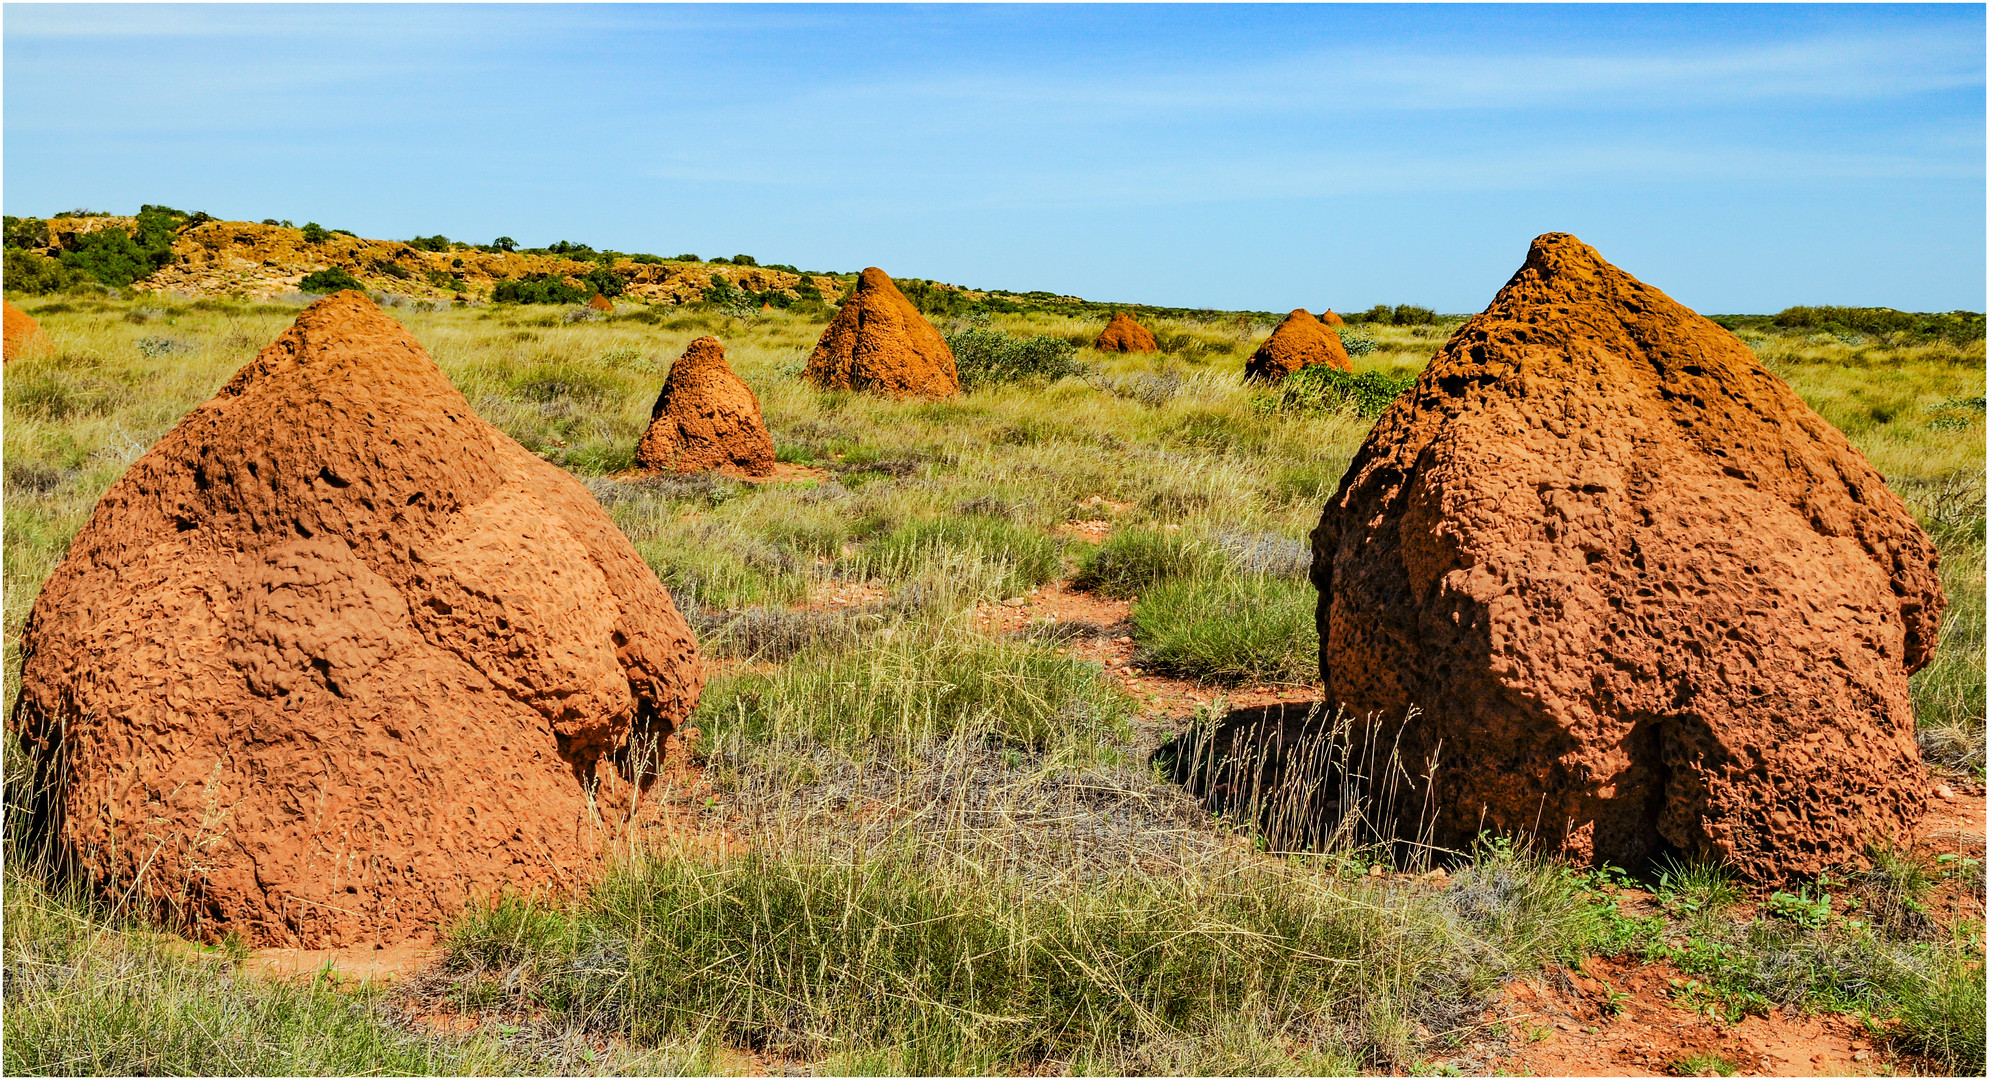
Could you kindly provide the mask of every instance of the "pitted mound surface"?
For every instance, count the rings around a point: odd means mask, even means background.
[[[1908,836],[1922,811],[1926,773],[1916,746],[1906,677],[1931,657],[1944,604],[1933,545],[1867,461],[1728,332],[1612,266],[1571,235],[1545,234],[1488,309],[1465,324],[1369,434],[1312,536],[1327,700],[1383,717],[1382,746],[1400,730],[1404,766],[1415,776],[1437,757],[1435,791],[1408,794],[1398,805],[1433,808],[1436,843],[1463,846],[1480,830],[1537,833],[1546,851],[1632,866],[1668,847],[1686,857],[1727,862],[1754,879],[1780,880],[1859,858],[1868,839]]]
[[[754,393],[726,364],[723,347],[717,338],[708,336],[694,340],[671,369],[652,411],[652,421],[637,447],[636,462],[642,468],[687,473],[713,470],[763,477],[773,471],[776,452]]]
[[[1158,348],[1157,341],[1152,333],[1124,312],[1115,312],[1106,327],[1094,342],[1094,348],[1100,351],[1139,352],[1155,352]]]
[[[1319,316],[1319,321],[1324,325],[1330,327],[1336,327],[1344,325],[1345,320],[1329,308],[1323,314]]]
[[[0,329],[0,359],[9,362],[25,354],[38,345],[40,331],[37,321],[7,301],[0,301],[0,307],[4,308],[4,324]]]
[[[1351,361],[1337,334],[1304,309],[1296,309],[1287,316],[1246,363],[1245,379],[1277,382],[1303,367],[1322,364],[1344,371],[1352,371]]]
[[[900,292],[882,269],[867,268],[825,332],[807,363],[804,376],[819,388],[874,391],[896,397],[945,398],[959,393],[958,373],[952,353],[941,335]]]
[[[326,296],[139,460],[108,491],[33,605],[23,638],[22,692],[10,722],[34,751],[42,793],[33,821],[40,838],[105,890],[136,889],[166,917],[209,939],[231,927],[253,944],[319,948],[400,940],[449,916],[471,897],[507,887],[570,886],[587,875],[601,845],[641,798],[629,743],[665,733],[694,707],[704,677],[691,633],[654,575],[580,485],[477,417],[413,338],[356,291]]]
[[[605,313],[614,311],[614,303],[603,294],[596,292],[589,300],[587,306],[591,309]]]

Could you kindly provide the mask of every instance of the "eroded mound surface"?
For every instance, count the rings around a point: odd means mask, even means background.
[[[11,361],[26,353],[38,343],[40,331],[37,321],[7,301],[0,301],[0,308],[4,309],[4,324],[0,326],[0,358]]]
[[[822,389],[866,390],[898,397],[941,398],[960,393],[955,359],[941,334],[911,304],[882,270],[873,267],[863,270],[856,285],[820,339],[805,368],[804,377]]]
[[[1296,309],[1287,316],[1246,363],[1245,376],[1247,380],[1277,382],[1303,367],[1322,364],[1344,371],[1352,371],[1351,361],[1337,334],[1304,309]]]
[[[714,470],[762,477],[773,472],[775,449],[754,393],[727,365],[719,339],[708,336],[694,340],[673,365],[652,411],[652,420],[637,448],[636,461],[641,468],[686,473]]]
[[[1400,733],[1405,768],[1418,777],[1436,759],[1435,788],[1401,800],[1409,828],[1430,808],[1437,843],[1464,847],[1478,831],[1537,834],[1546,850],[1630,866],[1662,851],[1726,862],[1756,879],[1783,879],[1859,858],[1868,839],[1909,836],[1922,808],[1925,773],[1916,745],[1906,677],[1930,659],[1944,602],[1932,543],[1866,460],[1728,332],[1611,265],[1571,235],[1545,234],[1488,309],[1465,324],[1369,434],[1312,536],[1327,700],[1383,717],[1382,746]]]
[[[1106,327],[1095,340],[1093,347],[1100,351],[1139,352],[1155,352],[1159,348],[1154,335],[1125,312],[1115,312]]]
[[[704,678],[692,635],[653,574],[580,485],[477,417],[415,340],[356,291],[325,297],[134,464],[105,495],[34,603],[23,638],[22,692],[10,722],[34,751],[39,788],[33,831],[101,887],[148,897],[166,916],[209,938],[232,927],[252,944],[321,947],[400,940],[449,916],[469,898],[505,887],[568,886],[587,875],[602,843],[637,804],[641,782],[630,748],[666,731],[693,708]]]

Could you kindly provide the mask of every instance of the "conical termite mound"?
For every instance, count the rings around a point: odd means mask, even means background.
[[[773,472],[775,449],[754,393],[727,365],[723,346],[716,337],[707,336],[694,340],[671,368],[653,408],[651,423],[637,446],[636,463],[642,468],[680,473],[719,471],[748,476],[764,476]]]
[[[1150,331],[1124,312],[1115,312],[1106,327],[1095,340],[1094,348],[1100,351],[1133,352],[1154,352],[1158,350],[1157,340]]]
[[[471,899],[508,889],[569,888],[588,876],[604,843],[636,811],[650,772],[649,747],[694,708],[704,679],[696,644],[666,590],[582,486],[479,418],[412,337],[357,291],[326,296],[131,466],[102,499],[35,601],[22,638],[22,689],[9,723],[29,747],[36,771],[29,832],[55,860],[107,892],[140,898],[171,922],[209,940],[232,928],[251,944],[324,947],[399,940],[434,927]]]
[[[1337,334],[1303,308],[1291,312],[1259,347],[1246,364],[1245,380],[1275,383],[1303,367],[1322,365],[1349,372],[1353,370],[1351,360]]]
[[[1329,704],[1381,719],[1413,775],[1431,777],[1414,804],[1430,816],[1435,843],[1464,848],[1479,831],[1533,835],[1549,853],[1631,867],[1660,854],[1729,864],[1754,880],[1788,880],[1861,858],[1867,843],[1910,836],[1926,795],[1906,677],[1932,657],[1944,602],[1933,544],[1869,462],[1729,332],[1612,265],[1570,234],[1545,234],[1486,311],[1467,321],[1369,433],[1312,535],[1322,670]]]
[[[959,394],[960,388],[954,357],[944,338],[906,298],[883,271],[874,267],[863,270],[858,282],[819,341],[804,370],[804,377],[819,388],[869,391],[894,397],[941,398]]]

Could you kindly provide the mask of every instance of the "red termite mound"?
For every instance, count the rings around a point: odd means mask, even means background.
[[[0,307],[4,308],[4,324],[0,326],[0,361],[10,362],[35,348],[39,343],[40,330],[37,321],[7,301],[0,301]]]
[[[1371,430],[1312,535],[1322,670],[1329,701],[1381,717],[1383,746],[1399,741],[1410,774],[1437,760],[1433,786],[1403,800],[1418,818],[1428,806],[1436,843],[1463,847],[1478,830],[1537,834],[1546,850],[1631,866],[1662,852],[1729,863],[1753,879],[1782,880],[1860,857],[1868,840],[1909,835],[1923,807],[1925,772],[1916,744],[1906,676],[1929,661],[1944,605],[1933,544],[1863,456],[1727,331],[1611,265],[1572,235],[1544,234],[1490,307],[1464,325]]]
[[[1336,327],[1344,325],[1345,320],[1329,308],[1324,313],[1319,316],[1319,321],[1324,325],[1331,327]]]
[[[1337,334],[1304,309],[1296,309],[1287,316],[1246,363],[1245,380],[1277,382],[1303,367],[1322,364],[1344,371],[1352,371],[1351,361]]]
[[[895,397],[941,398],[958,394],[960,387],[954,358],[943,337],[902,294],[883,271],[874,267],[863,270],[858,282],[819,341],[804,370],[804,377],[822,389],[867,390]]]
[[[597,292],[590,299],[587,304],[590,309],[605,313],[612,312],[615,304],[603,294]]]
[[[147,897],[164,916],[208,938],[232,927],[252,944],[322,947],[398,940],[435,925],[472,897],[508,887],[569,886],[586,876],[602,844],[639,804],[644,746],[693,709],[704,679],[693,636],[654,575],[581,485],[477,417],[413,338],[357,291],[328,295],[146,453],[107,492],[34,603],[23,637],[22,692],[9,722],[33,750],[39,782],[31,829],[62,860],[104,889]]]
[[[652,411],[652,421],[637,447],[636,462],[642,468],[686,473],[712,470],[762,477],[773,472],[775,449],[754,393],[727,365],[722,344],[714,336],[695,339],[672,367]]]
[[[1106,327],[1095,340],[1094,348],[1100,351],[1139,352],[1155,352],[1158,348],[1157,341],[1152,333],[1124,312],[1115,312]]]

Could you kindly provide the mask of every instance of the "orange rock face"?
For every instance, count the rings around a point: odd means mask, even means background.
[[[863,270],[858,282],[819,341],[805,368],[804,377],[822,389],[864,390],[899,397],[941,398],[959,394],[958,373],[952,353],[941,335],[900,292],[885,272],[874,267]]]
[[[652,421],[638,445],[635,462],[643,468],[684,473],[714,470],[750,476],[766,476],[773,471],[776,450],[766,428],[756,395],[726,364],[723,347],[717,338],[708,336],[694,340],[673,365],[652,411]]]
[[[4,348],[0,355],[7,363],[20,356],[24,355],[38,344],[40,331],[37,321],[7,301],[0,301],[0,307],[4,307],[4,326],[0,326],[0,343]]]
[[[1276,383],[1302,367],[1323,364],[1344,371],[1352,371],[1351,361],[1337,334],[1304,309],[1296,309],[1287,316],[1246,363],[1245,379]]]
[[[601,293],[595,293],[588,302],[587,306],[591,309],[602,312],[612,312],[614,308],[614,303]]]
[[[1319,321],[1324,325],[1330,327],[1336,327],[1344,325],[1345,320],[1329,308],[1323,314],[1319,316]]]
[[[34,603],[23,638],[22,691],[9,723],[32,750],[40,785],[31,830],[102,889],[133,890],[174,922],[210,939],[231,927],[253,944],[322,947],[400,940],[449,916],[468,899],[506,887],[569,887],[587,876],[603,842],[631,813],[648,778],[641,749],[693,709],[704,679],[692,635],[655,576],[581,486],[477,417],[416,342],[358,292],[328,295],[135,463],[107,492]]]
[[[1115,312],[1108,324],[1094,342],[1094,348],[1100,351],[1139,352],[1155,352],[1159,348],[1152,333],[1124,312]]]
[[[1329,700],[1381,718],[1383,746],[1400,736],[1405,768],[1418,777],[1435,758],[1434,786],[1402,797],[1408,828],[1429,808],[1436,843],[1463,846],[1480,831],[1535,834],[1546,851],[1632,867],[1663,851],[1728,862],[1754,880],[1781,880],[1859,858],[1868,839],[1908,836],[1923,807],[1925,772],[1916,744],[1906,676],[1931,658],[1944,603],[1933,544],[1863,456],[1728,332],[1611,265],[1572,235],[1544,234],[1490,307],[1463,326],[1369,434],[1312,535],[1322,669]]]

